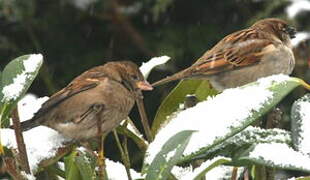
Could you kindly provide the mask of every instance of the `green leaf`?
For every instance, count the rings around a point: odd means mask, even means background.
[[[195,94],[199,101],[205,100],[208,96],[215,95],[217,92],[213,89],[210,86],[209,82],[204,80],[183,80],[175,87],[163,101],[158,109],[152,125],[152,132],[154,136],[163,123],[164,125],[166,120],[167,120],[167,116],[171,115],[174,112],[178,110],[180,104],[184,102],[186,95],[191,94]]]
[[[131,119],[128,117],[127,123],[128,122],[127,126],[123,125],[118,126],[116,129],[117,132],[121,134],[126,136],[135,142],[140,149],[141,151],[145,152],[148,146],[148,145],[147,141],[143,138],[143,136],[135,126]],[[130,129],[129,127],[130,125]]]
[[[30,86],[37,75],[41,66],[43,62],[41,55],[24,55],[13,60],[5,67],[2,73],[1,79],[2,85],[0,93],[0,120],[4,126],[8,125],[8,115],[15,107],[17,103],[24,95]]]
[[[65,168],[66,180],[81,180],[83,179],[81,175],[80,174],[79,169],[75,162],[75,159],[77,155],[77,151],[73,151],[69,156],[65,157],[64,158]]]
[[[290,132],[280,129],[262,129],[258,127],[254,127],[250,126],[244,130],[220,144],[209,150],[201,156],[205,159],[210,159],[220,155],[222,156],[229,157],[236,157],[246,148],[258,143],[285,143],[290,145],[292,143],[291,136]]]
[[[162,180],[167,179],[172,168],[181,157],[189,141],[191,136],[194,131],[183,131],[176,134],[172,137],[162,146],[161,151],[157,154],[147,170],[146,179],[147,180],[155,180],[160,179]]]
[[[271,143],[269,144],[266,143],[262,144],[257,144],[252,146],[243,152],[241,156],[234,161],[238,161],[238,164],[243,165],[251,165],[256,164],[269,167],[280,169],[293,170],[310,173],[310,164],[309,166],[310,159],[308,156],[292,149],[287,144],[275,143]]]
[[[94,157],[87,153],[88,152],[78,150],[78,154],[75,158],[75,163],[79,170],[83,180],[87,180],[94,179],[96,178],[95,171],[96,159],[94,159]]]
[[[198,174],[194,179],[195,180],[199,180],[204,178],[206,173],[213,169],[214,168],[225,163],[231,162],[230,161],[230,159],[222,157],[223,158],[216,158],[214,162],[213,162],[207,167]]]
[[[293,144],[294,148],[306,154],[310,153],[308,148],[303,148],[304,144],[308,144],[309,138],[307,136],[310,132],[308,125],[308,122],[306,122],[310,120],[306,118],[306,113],[310,114],[310,113],[309,109],[304,109],[310,106],[310,94],[306,94],[306,95],[294,102],[291,112],[291,128]]]
[[[300,85],[304,85],[302,80],[295,78],[288,78],[288,79],[278,82],[272,81],[272,83],[266,88],[269,90],[273,93],[272,97],[266,102],[263,105],[258,111],[253,111],[253,113],[249,117],[245,119],[237,125],[232,124],[232,125],[228,132],[224,136],[218,137],[214,141],[213,143],[191,154],[184,157],[179,163],[185,163],[197,158],[201,158],[201,156],[215,147],[226,141],[229,138],[235,135],[243,130],[258,119],[259,118],[265,114],[276,105],[289,93],[294,89]],[[244,88],[250,86],[254,86],[254,87],[258,85],[258,82],[254,82],[240,88]]]

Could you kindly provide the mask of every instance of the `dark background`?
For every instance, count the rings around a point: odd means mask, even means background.
[[[167,66],[158,67],[149,77],[149,82],[153,82],[184,68],[189,66],[207,50],[226,35],[235,31],[249,26],[258,19],[269,17],[276,17],[284,19],[303,31],[310,30],[309,12],[301,12],[293,19],[288,19],[285,10],[292,2],[283,0],[224,0],[156,0],[98,0],[83,7],[76,6],[76,0],[2,0],[0,4],[0,64],[1,70],[11,60],[21,55],[36,53],[42,53],[44,57],[44,64],[39,75],[30,88],[30,92],[40,96],[49,96],[68,84],[72,79],[91,67],[110,61],[121,60],[130,60],[140,65],[154,56],[169,55],[172,59]],[[153,91],[145,93],[145,102],[148,115],[152,119],[161,101],[176,83],[172,83],[158,88]],[[298,77],[305,78],[308,69],[307,62],[309,55],[309,42],[304,42],[300,48],[299,57],[295,73]],[[136,108],[131,113],[132,118],[141,128]],[[79,2],[88,2],[88,0],[79,0]],[[108,153],[114,150],[108,148]]]

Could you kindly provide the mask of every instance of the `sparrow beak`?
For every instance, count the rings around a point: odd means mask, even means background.
[[[138,81],[136,84],[139,89],[147,91],[153,90],[153,87],[146,81]]]
[[[295,36],[297,32],[295,28],[291,26],[290,26],[286,28],[286,31],[289,35],[291,39],[295,38],[297,36]]]

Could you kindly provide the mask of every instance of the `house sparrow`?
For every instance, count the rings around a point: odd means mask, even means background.
[[[255,81],[259,78],[279,73],[290,74],[294,68],[295,62],[290,39],[295,37],[296,30],[284,21],[276,18],[268,18],[257,22],[248,28],[231,34],[227,36],[219,42],[210,50],[204,53],[202,57],[197,60],[192,66],[173,75],[152,84],[152,86],[160,85],[175,80],[193,78],[204,78],[210,80],[211,84],[218,90],[222,90],[228,88],[236,87]]]
[[[101,135],[106,134],[112,130],[123,120],[127,117],[135,102],[135,98],[139,98],[141,95],[141,90],[152,90],[152,86],[146,81],[138,68],[134,63],[127,61],[120,61],[116,62],[110,62],[103,65],[92,68],[74,79],[68,86],[51,96],[49,100],[43,104],[41,108],[32,119],[21,123],[22,130],[26,130],[41,125],[45,125],[58,131],[65,136],[69,137],[76,140],[82,140],[87,139]]]

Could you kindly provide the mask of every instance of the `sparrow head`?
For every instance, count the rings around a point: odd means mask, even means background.
[[[105,65],[106,69],[111,73],[109,73],[112,78],[118,81],[124,85],[127,89],[131,91],[144,90],[148,91],[153,89],[153,88],[144,78],[142,74],[137,65],[132,62],[128,61],[116,61],[114,62],[110,62],[106,64]]]
[[[274,18],[269,18],[258,21],[250,27],[253,28],[268,32],[269,32],[273,34],[283,42],[286,44],[290,44],[290,39],[295,38],[296,30],[293,26],[288,25],[288,23],[280,19]]]

